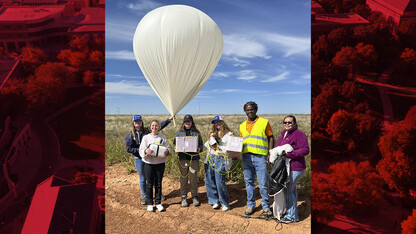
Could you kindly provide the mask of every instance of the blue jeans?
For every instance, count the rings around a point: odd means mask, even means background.
[[[140,192],[141,192],[143,199],[146,195],[146,180],[144,168],[144,163],[141,158],[135,157],[134,163],[138,174],[140,179]]]
[[[222,156],[217,156],[210,154],[210,155],[206,164],[204,164],[205,170],[205,184],[207,191],[208,203],[212,205],[219,203],[223,206],[230,208],[229,204],[229,200],[228,191],[226,184],[226,175],[224,157]]]
[[[297,182],[301,176],[302,176],[305,171],[306,170],[296,171],[292,171],[291,169],[290,174],[290,180],[288,184],[287,182],[287,188],[285,191],[286,203],[286,207],[287,211],[285,217],[293,221],[298,222],[299,220],[299,212],[297,208],[298,193],[297,192],[296,186]]]
[[[267,159],[267,155],[259,155],[248,153],[243,153],[243,168],[244,178],[246,186],[247,196],[247,207],[255,208],[256,203],[255,202],[255,187],[254,183],[256,174],[257,178],[260,189],[260,194],[262,198],[261,206],[265,209],[270,209],[270,203],[268,193],[268,176]]]

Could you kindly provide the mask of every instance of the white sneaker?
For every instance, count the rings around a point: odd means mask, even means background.
[[[222,206],[222,211],[226,212],[227,211],[231,208],[224,206]]]
[[[156,205],[157,210],[160,212],[161,212],[165,209],[164,208],[161,204],[157,204],[159,205]]]
[[[153,212],[153,205],[148,205],[147,208],[148,213],[149,212]]]
[[[213,209],[217,209],[221,206],[217,203],[213,205]]]

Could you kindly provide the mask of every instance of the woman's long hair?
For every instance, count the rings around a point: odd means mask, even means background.
[[[214,133],[214,135],[219,137],[221,138],[229,132],[231,131],[229,127],[227,125],[223,120],[220,120],[221,126],[219,130],[217,128],[216,130],[215,124],[212,125],[211,130],[209,134],[210,137],[212,133],[213,135]]]
[[[145,135],[149,133],[148,129],[144,127],[144,123],[142,120],[142,124],[139,130],[140,131]],[[133,136],[133,139],[136,140],[136,138],[135,134],[136,130],[134,124],[134,120],[132,123],[132,130],[131,132]]]
[[[199,130],[197,129],[195,124],[193,120],[192,122],[191,129],[199,134],[200,134]],[[184,124],[186,122],[183,122],[179,130],[181,131],[185,131]]]

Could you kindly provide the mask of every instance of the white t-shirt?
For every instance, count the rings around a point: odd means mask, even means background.
[[[218,150],[216,152],[217,154],[221,154],[225,155],[227,153],[226,149],[227,143],[231,135],[232,137],[233,135],[232,131],[227,133],[221,138],[221,142],[218,146]],[[231,168],[232,160],[230,159],[228,159],[224,161],[225,165],[225,170],[227,171]],[[207,149],[209,154],[210,147],[208,141],[204,144]],[[208,154],[205,158],[204,162],[206,165],[208,156]]]

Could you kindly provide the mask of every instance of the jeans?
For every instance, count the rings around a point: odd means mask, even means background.
[[[192,197],[197,197],[198,195],[197,188],[198,190],[198,181],[197,174],[199,170],[199,160],[197,159],[190,160],[180,159],[178,163],[179,163],[179,169],[181,173],[180,182],[180,193],[182,197],[184,196],[186,197],[188,192],[187,192],[188,182],[188,178],[189,176],[190,185],[190,189]]]
[[[165,163],[157,164],[149,164],[145,163],[144,168],[146,176],[146,204],[149,205],[153,205],[153,187],[155,187],[155,205],[161,204],[162,186],[162,181],[165,168]]]
[[[217,156],[210,154],[208,160],[206,164],[204,164],[205,170],[205,184],[207,191],[208,203],[212,205],[219,203],[223,206],[230,208],[229,204],[229,200],[228,191],[226,184],[226,174],[224,158],[223,156]]]
[[[140,191],[143,198],[146,196],[146,180],[144,168],[144,163],[141,158],[135,157],[134,163],[138,174],[140,179]]]
[[[301,176],[302,176],[305,171],[306,170],[296,171],[292,171],[291,169],[290,174],[290,180],[288,184],[287,182],[287,188],[285,191],[286,203],[286,207],[287,211],[285,217],[293,221],[298,222],[299,220],[299,212],[297,206],[298,195],[296,187],[297,182]]]
[[[270,209],[270,203],[268,193],[268,176],[267,159],[267,155],[259,155],[248,153],[243,153],[243,168],[244,178],[246,186],[247,196],[247,207],[255,208],[256,203],[255,202],[255,187],[254,183],[256,174],[257,178],[260,189],[260,194],[262,198],[261,206],[265,209]]]

